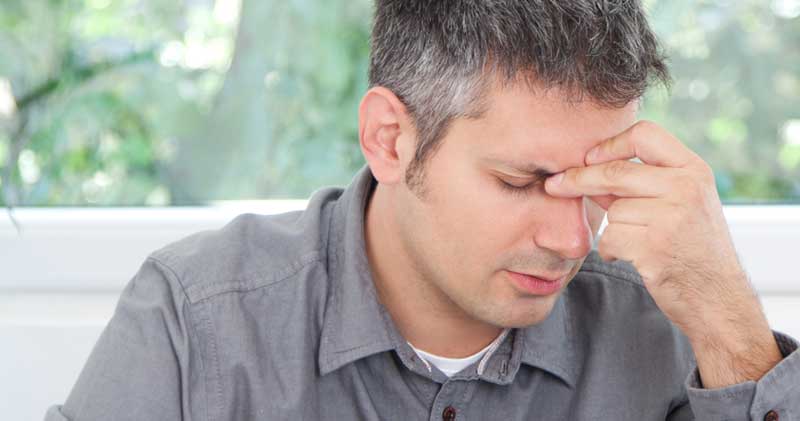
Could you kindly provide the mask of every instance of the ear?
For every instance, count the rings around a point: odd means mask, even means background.
[[[361,149],[373,175],[381,184],[393,184],[403,181],[407,166],[413,158],[416,133],[405,106],[393,92],[383,87],[374,87],[369,90],[362,99],[359,109],[359,137]]]

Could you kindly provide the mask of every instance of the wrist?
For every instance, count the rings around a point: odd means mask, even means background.
[[[752,380],[757,381],[781,360],[782,356],[772,333],[767,324],[759,329],[748,328],[744,329],[722,329],[709,326],[709,334],[690,340],[704,388],[719,388]]]

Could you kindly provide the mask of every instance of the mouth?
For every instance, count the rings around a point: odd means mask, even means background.
[[[512,272],[514,273],[531,277],[544,281],[549,282],[554,282],[566,277],[569,273],[562,274],[558,275],[541,275],[529,273],[521,272]]]
[[[533,295],[550,295],[558,291],[564,286],[568,274],[558,275],[534,275],[506,270],[508,276],[517,289],[526,294]]]

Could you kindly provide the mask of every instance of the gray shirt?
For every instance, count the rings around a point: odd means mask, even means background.
[[[772,410],[784,420],[800,420],[800,354],[796,340],[774,332],[785,359],[759,380],[713,390],[702,389],[688,339],[660,313],[632,266],[621,262],[605,263],[592,251],[545,321],[531,327],[511,330],[494,350],[450,378],[418,357],[403,338],[377,298],[366,255],[363,228],[365,206],[375,181],[366,166],[346,190],[330,188],[315,192],[305,211],[271,216],[241,215],[221,229],[195,234],[151,254],[122,293],[114,315],[100,337],[65,404],[50,407],[45,420],[282,420],[286,419],[369,420],[484,420],[488,419],[585,420],[761,420]]]

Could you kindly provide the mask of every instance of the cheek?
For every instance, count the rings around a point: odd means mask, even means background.
[[[503,191],[490,180],[480,179],[473,176],[468,183],[450,185],[446,190],[442,190],[446,198],[442,203],[446,203],[445,209],[438,214],[439,225],[448,232],[441,233],[459,243],[454,245],[477,261],[496,260],[509,252],[528,233],[531,220],[534,216],[537,199],[533,196],[526,199],[515,197]]]

